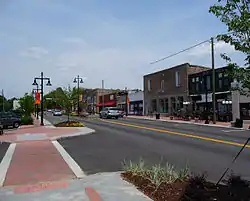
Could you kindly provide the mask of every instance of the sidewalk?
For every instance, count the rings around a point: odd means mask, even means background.
[[[157,121],[163,121],[175,123],[189,124],[200,125],[207,126],[220,127],[224,128],[241,129],[245,129],[247,130],[250,124],[244,123],[243,128],[237,128],[231,127],[231,123],[229,122],[219,122],[219,121],[215,123],[214,125],[212,121],[210,121],[210,124],[205,124],[205,121],[194,122],[196,121],[194,120],[189,121],[179,120],[170,120],[170,117],[159,117],[161,118]],[[156,120],[155,116],[152,117],[148,116],[136,116],[130,115],[126,117],[128,118],[143,119],[152,120]]]
[[[0,200],[9,201],[54,201],[58,200],[63,201],[113,201],[117,200],[124,201],[144,201],[151,200],[137,190],[134,186],[122,180],[119,173],[105,173],[88,176],[85,175],[83,171],[74,160],[66,151],[55,139],[71,136],[89,134],[95,131],[86,127],[80,128],[55,128],[46,121],[46,126],[41,127],[38,120],[34,126],[24,126],[19,129],[6,132],[3,136],[0,136],[0,141],[5,141],[12,142],[7,151],[0,164]]]

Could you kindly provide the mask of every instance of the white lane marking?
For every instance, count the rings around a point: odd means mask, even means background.
[[[7,151],[0,164],[0,187],[2,187],[4,183],[7,173],[9,167],[14,153],[16,147],[16,143],[11,143]]]
[[[82,178],[86,176],[83,171],[73,158],[69,155],[65,149],[56,141],[52,141],[53,144],[58,151],[61,155],[70,168],[76,176],[78,178]]]
[[[235,130],[221,130],[224,132],[241,132],[246,130],[239,130],[233,129]]]

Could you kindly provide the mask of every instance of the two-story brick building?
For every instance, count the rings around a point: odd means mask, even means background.
[[[193,104],[193,110],[206,111],[206,110],[211,111],[213,107],[212,104],[213,100],[212,95],[213,86],[212,79],[212,71],[210,68],[209,70],[189,75],[189,94],[191,98]],[[228,76],[227,67],[221,67],[223,68],[219,68],[215,69],[215,89],[216,109],[217,113],[227,113],[232,110],[231,109],[232,105],[231,104],[225,104],[225,101],[229,101],[226,103],[231,103],[232,100],[230,88],[231,88],[231,83],[233,80],[232,78]]]
[[[192,65],[188,63],[185,63],[180,65],[162,70],[157,72],[146,75],[143,77],[144,83],[144,114],[147,115],[154,112],[159,112],[168,115],[172,114],[183,108],[183,101],[189,101],[188,82],[188,75],[193,73],[198,72],[204,71],[208,69],[207,67],[198,66],[196,65]]]
[[[89,109],[87,109],[90,113],[90,111],[96,113],[100,112],[100,108],[101,109],[99,106],[102,101],[102,99],[101,101],[103,95],[106,95],[114,92],[116,90],[112,89],[105,89],[98,88],[94,89],[90,90],[89,89],[88,94],[85,94],[85,98],[87,102],[87,108]]]

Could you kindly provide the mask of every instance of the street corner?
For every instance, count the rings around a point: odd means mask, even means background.
[[[136,187],[129,183],[125,181],[121,178],[121,172],[110,172],[108,173],[100,173],[92,175],[90,175],[84,179],[84,185],[85,191],[91,201],[103,201],[110,200],[131,201],[148,201],[152,200],[143,194],[143,193],[136,189]]]
[[[64,138],[73,137],[82,135],[86,135],[91,134],[95,132],[96,131],[87,127],[77,127],[75,128],[57,128],[56,132],[47,134],[47,135],[50,139],[51,140],[56,140]]]
[[[38,184],[41,182],[51,182],[64,180],[75,179],[77,176],[69,164],[58,151],[52,142],[48,141],[34,141],[32,142],[24,142],[15,144],[11,144],[4,158],[3,163],[1,163],[0,168],[1,172],[0,177],[1,186],[7,187],[10,186],[18,186],[33,185]],[[36,188],[44,188],[44,186],[40,187],[33,187]]]

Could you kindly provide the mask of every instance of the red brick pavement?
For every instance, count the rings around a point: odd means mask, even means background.
[[[52,181],[65,180],[75,178],[74,174],[68,166],[60,154],[54,146],[51,141],[33,141],[31,142],[26,142],[18,143],[14,152],[13,157],[4,182],[4,186],[20,185],[24,185],[35,184],[41,182]]]
[[[76,133],[80,131],[79,128],[54,128],[42,127],[38,126],[40,127],[24,127],[19,129],[7,131],[6,130],[4,135],[0,136],[0,141],[15,142],[17,142],[17,137],[21,135],[29,133],[30,134],[45,134],[48,138],[49,139],[51,137],[55,137],[64,135],[68,135],[74,133]]]

